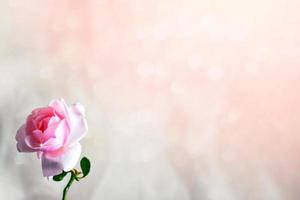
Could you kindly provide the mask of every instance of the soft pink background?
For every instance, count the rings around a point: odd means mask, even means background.
[[[70,199],[102,199],[155,200],[162,199],[223,200],[258,199],[283,200],[300,198],[300,134],[300,90],[300,0],[254,0],[250,1],[228,0],[155,0],[121,0],[50,0],[46,1],[32,0],[5,0],[0,2],[0,104],[1,108],[0,159],[0,199],[59,199],[64,183],[59,184],[42,179],[38,160],[33,156],[16,153],[14,137],[15,131],[33,107],[46,105],[52,98],[63,97],[70,103],[78,101],[86,106],[90,131],[83,143],[84,154],[91,158],[93,165],[91,176],[70,190]]]

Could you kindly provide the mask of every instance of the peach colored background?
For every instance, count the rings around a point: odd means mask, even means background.
[[[74,185],[70,192],[70,199],[141,200],[201,200],[296,200],[300,198],[300,108],[299,104],[300,98],[300,0],[254,0],[250,1],[228,0],[119,0],[26,0],[1,0],[0,5],[0,129],[0,199],[23,199],[28,200],[59,199],[64,183],[55,183],[42,178],[39,162],[34,155],[18,154],[15,148],[14,134],[17,129],[32,108],[48,104],[52,98],[63,97],[70,103],[78,101],[86,106],[90,130],[83,142],[83,153],[92,159],[92,174],[79,184]]]

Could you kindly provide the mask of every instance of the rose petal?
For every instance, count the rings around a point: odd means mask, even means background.
[[[26,124],[26,131],[29,133],[37,129],[41,129],[40,124],[43,119],[54,116],[54,108],[50,107],[44,107],[42,108],[38,108],[32,111],[32,113],[27,117]]]
[[[47,156],[47,154],[42,154],[42,166],[43,176],[47,177],[56,175],[62,172],[63,168],[61,163],[57,159],[53,158]]]
[[[68,171],[73,169],[76,165],[80,157],[81,151],[81,145],[78,143],[68,148],[66,152],[61,156],[61,160],[63,167],[64,171]]]
[[[84,110],[83,106],[80,105],[82,104],[75,104],[71,106],[69,110],[70,128],[70,134],[68,138],[67,144],[70,145],[71,145],[78,142],[80,140],[85,136],[88,130],[87,122],[84,116]]]
[[[48,139],[55,137],[55,131],[58,127],[60,125],[60,121],[58,117],[54,116],[56,117],[52,117],[49,121],[47,129],[45,130],[42,136],[42,140],[44,144]]]
[[[85,110],[84,106],[80,103],[75,103],[77,104],[73,104],[72,106],[74,109],[75,111],[76,109],[76,113],[77,112],[85,117]]]
[[[50,136],[53,137],[49,139],[44,143],[43,144],[43,148],[42,148],[44,152],[48,152],[56,150],[62,147],[66,141],[67,135],[69,132],[69,128],[67,123],[65,119],[63,119],[58,125],[57,127],[53,126],[48,128],[45,132],[46,137]]]
[[[38,145],[42,143],[42,140],[43,132],[39,130],[34,130],[30,135],[30,140],[32,141],[32,145],[33,143]]]
[[[31,148],[25,143],[26,131],[26,126],[25,124],[23,125],[18,129],[16,137],[17,143],[17,150],[20,152],[31,152],[35,151],[35,150]]]
[[[56,156],[51,155],[53,154],[43,154],[42,157],[42,165],[43,175],[46,176],[53,176],[59,174],[62,170],[67,171],[68,171],[74,168],[79,159],[81,152],[81,145],[78,143],[70,147],[64,151],[62,155]]]
[[[40,144],[35,142],[32,138],[33,137],[27,136],[26,136],[24,140],[25,144],[30,148],[36,151],[39,150],[40,150]]]
[[[50,127],[50,126],[58,124],[58,122],[62,121],[61,120],[58,116],[55,116],[51,117],[51,118],[48,123],[48,127]]]
[[[68,115],[68,107],[64,100],[65,99],[60,98],[62,99],[57,99],[50,102],[49,106],[53,108],[54,108],[56,114],[61,118],[66,118]]]
[[[69,108],[63,99],[60,99],[52,101],[52,102],[48,105],[52,107],[60,113],[65,117],[68,123],[70,128],[70,132],[67,143],[68,145],[72,145],[82,139],[86,134],[88,129],[86,119],[84,118],[85,114],[85,112],[84,107],[80,104],[78,103],[73,105]]]

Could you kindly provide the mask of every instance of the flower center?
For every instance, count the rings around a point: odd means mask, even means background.
[[[48,124],[51,117],[47,117],[45,118],[38,123],[38,127],[37,128],[42,132],[43,132],[48,128]]]

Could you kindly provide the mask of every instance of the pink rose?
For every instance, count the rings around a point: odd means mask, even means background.
[[[17,132],[16,138],[17,142],[17,148],[19,152],[37,152],[38,158],[41,158],[43,175],[47,177],[57,175],[63,171],[61,170],[68,171],[74,168],[81,154],[81,146],[79,142],[86,134],[88,129],[83,106],[77,103],[69,107],[62,98],[51,102],[49,106],[35,109],[32,112],[27,118],[26,123],[21,126]]]

